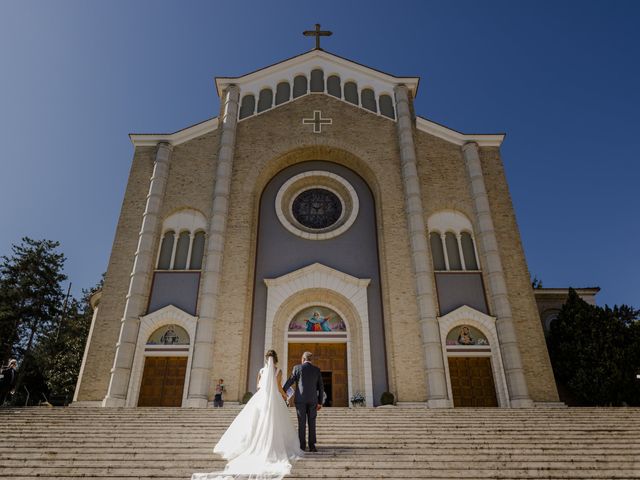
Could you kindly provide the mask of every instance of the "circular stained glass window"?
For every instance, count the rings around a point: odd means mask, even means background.
[[[294,200],[292,206],[292,213],[295,219],[302,225],[311,229],[323,229],[329,227],[335,223],[340,219],[342,212],[342,204],[337,195],[328,190],[320,188],[314,188],[301,192]]]

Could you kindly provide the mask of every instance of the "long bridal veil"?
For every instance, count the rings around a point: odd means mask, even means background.
[[[228,462],[223,472],[193,474],[192,480],[235,479],[245,478],[258,479],[279,479],[290,473],[292,463],[302,455],[297,434],[292,424],[288,410],[279,392],[275,368],[272,357],[268,357],[268,364],[262,369],[258,389],[256,393],[237,416],[214,448],[214,453],[220,454]]]

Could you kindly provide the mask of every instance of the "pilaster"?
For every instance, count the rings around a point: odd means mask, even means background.
[[[426,229],[418,176],[408,92],[407,87],[399,84],[394,90],[396,99],[397,123],[402,175],[412,256],[415,278],[419,317],[422,333],[424,350],[426,358],[426,371],[428,390],[428,406],[437,408],[453,406],[448,396],[441,342],[435,300],[434,278],[431,263],[428,256]]]
[[[502,266],[482,170],[478,149],[478,145],[474,142],[469,142],[462,147],[465,162],[467,169],[478,227],[479,231],[477,237],[480,247],[485,259],[484,269],[488,279],[488,292],[493,304],[497,330],[511,405],[513,407],[532,407],[533,403],[529,396],[513,322],[512,313]]]
[[[102,403],[106,407],[120,407],[125,405],[139,328],[139,317],[144,314],[146,296],[153,268],[153,260],[152,255],[154,247],[159,214],[165,191],[169,169],[172,147],[169,143],[163,142],[158,144],[153,172],[151,178],[136,251],[123,316],[121,320],[121,328],[118,341],[107,394]]]
[[[218,295],[221,277],[228,211],[229,196],[234,155],[238,112],[239,88],[232,84],[225,90],[224,103],[218,152],[218,160],[215,179],[212,210],[200,290],[199,305],[199,318],[196,333],[187,403],[188,407],[207,407],[210,377],[213,360],[214,322],[218,309]]]

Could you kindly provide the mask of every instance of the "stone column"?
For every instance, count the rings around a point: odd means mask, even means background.
[[[233,162],[238,111],[239,89],[236,85],[230,85],[225,92],[218,151],[212,210],[203,272],[201,281],[199,305],[199,316],[196,334],[187,402],[188,407],[207,407],[211,370],[213,359],[214,323],[218,309],[218,296],[221,279],[223,254],[228,210],[228,204]]]
[[[512,313],[508,297],[506,285],[484,180],[478,150],[478,145],[474,142],[469,142],[462,147],[470,183],[476,217],[479,230],[477,236],[481,250],[486,258],[483,268],[488,279],[489,294],[493,304],[496,318],[496,328],[499,340],[510,399],[510,406],[515,407],[532,407],[533,403],[529,396],[513,322]]]
[[[434,278],[431,261],[428,256],[427,237],[417,170],[415,147],[413,139],[412,122],[409,105],[408,89],[403,85],[395,86],[396,108],[398,117],[397,126],[405,200],[417,294],[419,319],[421,327],[425,354],[428,391],[428,407],[451,407],[452,405],[448,395],[440,334],[437,318],[434,289]]]
[[[108,391],[103,403],[104,407],[120,407],[125,405],[131,371],[139,329],[139,317],[144,314],[145,305],[154,261],[152,255],[156,242],[156,232],[159,219],[159,215],[167,181],[172,147],[169,143],[161,142],[158,146],[146,204],[136,252],[123,316],[121,320],[121,328],[116,350]]]

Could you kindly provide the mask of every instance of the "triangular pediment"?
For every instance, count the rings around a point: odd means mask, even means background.
[[[237,85],[240,89],[242,94],[252,93],[257,96],[261,88],[270,87],[275,90],[275,86],[282,81],[292,81],[295,76],[302,74],[308,77],[310,72],[315,69],[321,69],[325,74],[325,78],[331,75],[337,75],[341,78],[342,82],[353,81],[363,88],[372,88],[378,95],[384,92],[392,95],[394,86],[402,84],[407,86],[414,96],[416,95],[419,81],[419,77],[398,77],[366,66],[323,50],[314,50],[238,77],[216,77],[216,88],[220,96],[224,89],[231,84]]]
[[[360,287],[362,286],[366,287],[370,283],[370,279],[361,279],[327,266],[317,262],[273,279],[263,279],[268,287],[291,284],[302,281],[308,283],[308,288],[326,287],[330,283],[336,283]],[[332,278],[333,282],[327,280]]]
[[[171,304],[143,316],[139,319],[149,322],[158,321],[166,319],[180,319],[186,322],[196,321],[198,318],[194,316]]]
[[[441,323],[448,322],[454,323],[458,321],[469,320],[474,320],[480,323],[495,324],[496,318],[479,311],[467,305],[463,305],[452,311],[438,318]]]
[[[217,77],[215,83],[219,96],[229,85],[236,85],[240,91],[239,122],[273,110],[309,95],[330,95],[327,79],[336,75],[340,80],[340,90],[331,98],[336,98],[349,105],[369,111],[381,118],[394,121],[396,117],[394,88],[399,85],[405,85],[415,98],[420,77],[406,77],[389,74],[322,50],[313,50],[238,77]],[[480,146],[500,146],[504,138],[504,134],[464,134],[422,117],[416,117],[415,124],[418,130],[461,146],[468,142],[476,142]],[[170,134],[131,134],[130,138],[135,146],[153,146],[160,142],[167,142],[173,145],[178,145],[216,130],[219,122],[218,118],[213,118]],[[294,94],[294,79],[299,76],[304,76],[309,84],[305,92],[300,97]],[[324,86],[318,91],[311,89],[311,73],[315,70],[322,70]],[[357,87],[356,99],[348,100],[343,86],[352,81]],[[277,100],[278,85],[282,83],[287,83],[290,89],[286,100]],[[373,91],[373,105],[367,106],[362,96],[365,90]],[[243,100],[250,97],[254,98],[248,114],[243,115]],[[262,91],[270,91],[266,107],[260,108],[260,95]],[[383,99],[388,105],[384,111],[382,107]]]

